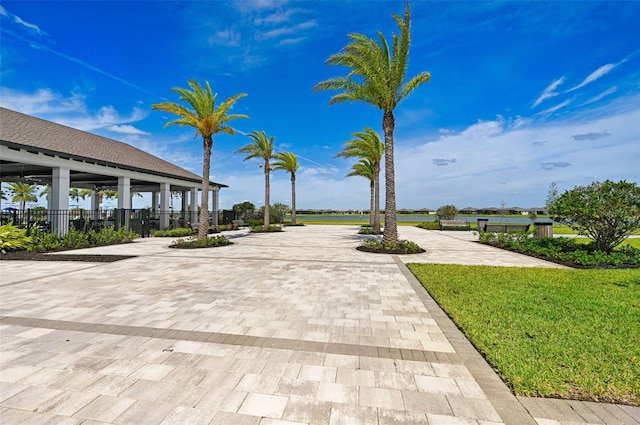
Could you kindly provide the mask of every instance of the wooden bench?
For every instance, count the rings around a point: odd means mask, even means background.
[[[463,227],[467,229],[468,230],[470,230],[470,225],[468,221],[464,220],[440,220],[439,222],[440,230],[444,230],[446,228],[458,228]]]

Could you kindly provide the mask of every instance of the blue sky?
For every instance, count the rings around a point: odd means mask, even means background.
[[[241,134],[261,129],[276,137],[276,148],[297,153],[302,166],[297,176],[298,208],[368,209],[369,202],[368,181],[346,176],[353,162],[333,157],[354,132],[369,126],[381,132],[381,111],[360,103],[327,106],[331,92],[311,92],[317,82],[347,73],[345,69],[325,65],[325,60],[346,45],[350,31],[375,36],[378,29],[388,36],[397,29],[390,14],[403,12],[403,1],[245,1],[178,2],[162,1],[0,1],[0,102],[2,106],[125,142],[201,174],[202,143],[190,129],[163,126],[171,116],[151,109],[153,103],[178,100],[171,87],[187,87],[187,79],[208,80],[221,100],[241,92],[249,95],[237,102],[234,112],[248,114],[252,119],[234,121],[237,136],[218,135],[214,140],[211,179],[231,186],[221,192],[221,209],[246,200],[263,205],[263,174],[258,163],[232,153],[250,140]],[[519,2],[412,1],[412,45],[408,77],[427,70],[433,78],[397,107],[395,140],[397,208],[436,208],[441,205],[472,206],[543,206],[551,181],[556,181],[561,191],[598,180],[640,180],[640,2]],[[291,203],[289,174],[273,172],[271,202]],[[149,205],[147,197],[134,199],[134,208]]]

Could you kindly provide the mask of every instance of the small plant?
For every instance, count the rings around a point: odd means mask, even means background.
[[[179,237],[190,236],[194,233],[191,229],[187,228],[175,228],[177,229],[157,230],[152,233],[152,236],[157,237]]]
[[[201,240],[196,237],[190,237],[186,239],[181,239],[173,241],[172,245],[170,245],[171,248],[188,249],[217,247],[224,246],[232,244],[224,235],[219,235],[215,236],[210,236]]]
[[[99,246],[119,244],[132,242],[136,238],[140,236],[136,233],[123,228],[117,230],[111,227],[106,227],[97,232],[93,231],[86,233],[78,231],[74,229],[70,229],[66,235],[62,236],[52,233],[36,232],[33,237],[33,244],[28,247],[28,250],[34,252],[46,252],[67,249],[76,249],[94,246]]]
[[[426,221],[417,225],[417,227],[419,227],[426,230],[439,230],[440,228],[439,224],[439,220],[435,220],[437,221]],[[465,230],[467,230],[466,227]]]
[[[90,245],[89,234],[78,231],[74,229],[69,229],[68,233],[62,238],[61,243],[61,247],[69,249],[74,249],[86,247]]]
[[[26,235],[26,229],[21,229],[11,224],[8,224],[0,226],[0,249],[4,254],[6,251],[25,250],[31,244],[32,238]]]
[[[426,251],[415,243],[407,240],[400,240],[396,243],[384,244],[380,241],[376,239],[367,239],[361,246],[357,247],[358,250],[366,252],[392,254],[416,254],[425,252]]]
[[[379,235],[383,234],[383,231],[377,231],[370,225],[362,225],[358,233],[358,234],[375,235]]]
[[[277,232],[281,232],[283,231],[281,227],[282,226],[274,225],[269,225],[269,226],[265,228],[264,226],[254,226],[250,227],[251,234],[252,233],[264,233]]]

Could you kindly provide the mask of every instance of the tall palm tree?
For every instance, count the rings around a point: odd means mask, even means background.
[[[23,214],[25,209],[27,202],[37,202],[38,199],[36,195],[37,187],[27,183],[16,182],[9,183],[7,188],[12,195],[11,202],[20,202],[20,210]]]
[[[374,224],[374,216],[373,212],[375,208],[375,168],[373,162],[369,159],[360,159],[358,163],[355,163],[352,167],[352,171],[347,175],[348,177],[355,176],[363,177],[369,180],[370,184],[370,225],[373,226]],[[378,223],[378,228],[375,230],[379,231],[379,220]]]
[[[350,101],[361,101],[377,107],[383,111],[382,127],[384,132],[385,154],[385,185],[386,193],[385,216],[385,226],[382,244],[387,245],[398,241],[396,215],[395,179],[394,160],[394,140],[393,136],[395,124],[394,110],[396,106],[420,85],[430,80],[430,73],[422,72],[405,82],[409,56],[411,15],[409,3],[407,1],[403,19],[396,14],[392,15],[400,30],[400,35],[393,34],[391,48],[381,32],[378,32],[378,41],[357,33],[348,34],[351,41],[342,51],[329,57],[326,64],[345,66],[351,69],[346,77],[337,77],[318,83],[313,90],[341,90],[329,100],[329,105]]]
[[[211,151],[213,146],[213,136],[218,133],[223,133],[235,135],[235,130],[227,124],[231,121],[240,118],[250,118],[245,114],[232,114],[228,113],[238,99],[247,96],[243,92],[229,98],[216,107],[217,94],[213,94],[209,84],[206,80],[204,89],[196,80],[189,80],[188,84],[191,89],[174,87],[170,89],[180,95],[180,101],[186,102],[191,108],[172,102],[165,102],[152,105],[152,109],[168,112],[181,117],[165,124],[165,128],[171,125],[186,126],[196,129],[195,138],[202,135],[204,152],[203,158],[202,191],[198,238],[203,239],[208,236],[209,216],[208,205],[209,199],[208,194],[209,184]]]
[[[384,150],[384,145],[381,141],[379,135],[371,127],[366,127],[364,131],[352,133],[354,139],[346,142],[342,151],[335,155],[337,157],[368,159],[373,167],[374,180],[373,178],[374,198],[375,198],[370,211],[370,223],[376,232],[380,231],[379,186],[379,175],[381,167],[381,161]]]
[[[280,152],[274,156],[276,160],[273,164],[273,170],[283,170],[291,174],[292,198],[292,224],[296,226],[296,191],[295,187],[296,179],[296,173],[300,166],[297,156],[293,153],[289,152]]]
[[[274,136],[268,137],[265,131],[259,131],[255,130],[248,135],[252,140],[252,142],[234,152],[247,154],[243,161],[255,158],[264,160],[264,165],[260,165],[264,169],[265,179],[265,199],[264,222],[264,227],[267,228],[270,222],[269,212],[270,202],[270,179],[269,175],[271,171],[271,167],[270,160],[274,157],[273,153],[275,138]]]

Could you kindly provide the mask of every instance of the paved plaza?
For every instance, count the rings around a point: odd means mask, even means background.
[[[77,253],[134,255],[138,257],[110,263],[0,261],[0,424],[87,424],[372,425],[517,425],[640,424],[640,408],[610,404],[515,397],[405,267],[406,262],[450,263],[531,267],[561,267],[551,263],[477,244],[472,232],[427,231],[413,227],[399,227],[400,238],[413,240],[429,251],[412,256],[367,254],[355,250],[361,240],[356,226],[303,226],[272,234],[249,234],[247,229],[226,233],[235,244],[226,247],[194,250],[168,249],[171,239],[158,238],[142,239],[130,244],[73,251]]]

